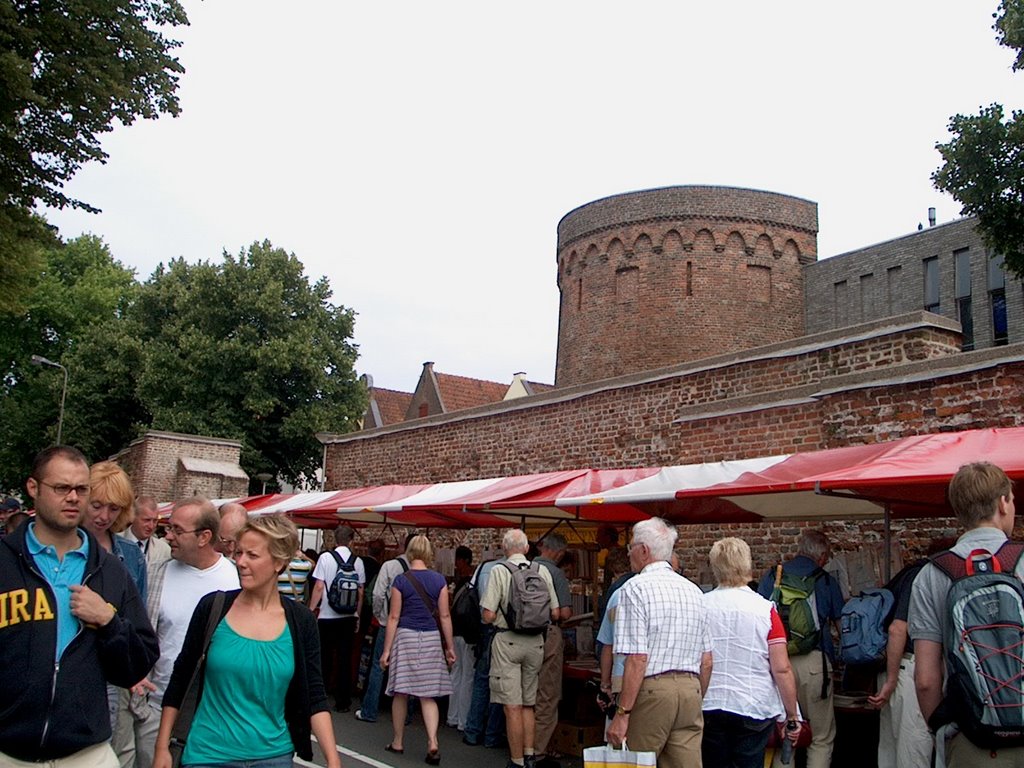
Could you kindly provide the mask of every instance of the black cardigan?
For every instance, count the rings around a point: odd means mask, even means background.
[[[319,640],[315,618],[306,606],[281,595],[281,600],[294,648],[295,672],[286,692],[285,703],[285,718],[295,751],[303,759],[312,760],[310,717],[315,713],[330,710],[321,672]],[[210,593],[202,598],[194,611],[181,651],[176,660],[163,700],[164,705],[180,709],[192,673],[202,655],[202,647],[215,593]],[[240,589],[227,592],[220,619],[224,617],[240,593]],[[201,700],[203,677],[199,676],[199,696]]]

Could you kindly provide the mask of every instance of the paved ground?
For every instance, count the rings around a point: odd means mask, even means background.
[[[389,712],[382,712],[376,723],[365,723],[356,720],[351,713],[332,713],[338,742],[344,768],[410,768],[414,766],[423,766],[426,753],[426,736],[422,721],[417,714],[405,734],[405,754],[397,755],[386,752],[383,747],[391,741],[392,732]],[[439,735],[442,766],[482,768],[504,768],[508,760],[508,751],[479,746],[470,747],[462,743],[460,733],[455,729],[442,726]],[[309,768],[324,766],[326,761],[315,743],[312,763],[296,759],[296,764]],[[582,760],[566,758],[560,761],[563,768],[581,768]]]

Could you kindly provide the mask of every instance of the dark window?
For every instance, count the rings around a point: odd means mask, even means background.
[[[1004,259],[1000,254],[988,260],[988,270],[987,278],[992,316],[993,341],[994,345],[999,346],[1008,344],[1008,330],[1005,285]]]
[[[834,283],[833,300],[833,328],[841,328],[847,326],[849,323],[848,319],[849,315],[849,304],[847,288],[847,281],[844,280]]]
[[[958,316],[962,329],[962,348],[966,351],[974,349],[975,345],[972,309],[972,296],[970,250],[965,248],[954,251],[954,290]]]
[[[972,292],[971,283],[971,276],[970,253],[967,248],[954,251],[955,275],[955,297],[958,299],[971,296]]]
[[[990,298],[992,310],[993,341],[996,346],[1006,345],[1008,342],[1008,331],[1005,289],[1000,289],[990,291]]]
[[[901,303],[899,299],[900,294],[899,287],[901,272],[901,266],[887,267],[886,278],[886,306],[887,314],[890,315],[898,313]]]
[[[931,312],[940,313],[939,272],[938,256],[923,260],[924,270],[924,309]]]

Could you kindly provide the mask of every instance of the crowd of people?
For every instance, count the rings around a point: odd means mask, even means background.
[[[425,763],[441,764],[439,698],[448,697],[447,721],[469,746],[508,746],[508,768],[556,768],[559,759],[552,746],[562,691],[564,624],[572,612],[565,537],[550,531],[533,551],[524,531],[510,528],[502,537],[502,556],[474,565],[471,549],[456,549],[454,586],[434,568],[434,547],[424,534],[409,534],[395,558],[384,560],[384,542],[374,539],[359,556],[353,550],[354,529],[342,524],[334,531],[335,547],[324,552],[301,552],[296,526],[282,516],[248,516],[244,507],[195,497],[175,502],[160,539],[156,500],[134,494],[128,475],[112,461],[91,465],[74,447],[56,446],[38,454],[25,484],[35,515],[9,522],[0,543],[0,671],[7,676],[0,725],[0,768],[44,761],[63,768],[161,768],[244,764],[281,768],[311,756],[314,735],[329,768],[340,768],[331,712],[348,713],[362,690],[354,721],[376,722],[384,693],[391,698],[392,737],[381,751],[403,755],[414,702],[426,728]],[[808,768],[829,767],[837,734],[832,683],[843,597],[839,584],[824,568],[831,556],[830,542],[819,530],[803,530],[794,556],[755,579],[750,546],[735,536],[716,541],[707,556],[717,586],[707,593],[680,574],[675,527],[653,517],[634,526],[628,548],[606,541],[597,648],[607,743],[657,755],[658,766],[763,766],[769,744],[805,745]],[[993,552],[989,567],[1024,579],[1024,545],[1005,546],[1015,521],[1012,484],[1000,468],[981,461],[962,467],[950,483],[949,500],[965,532],[949,547],[902,570],[889,585],[895,595],[884,662],[870,705],[881,710],[879,766],[951,765],[1023,765],[1024,747],[978,740],[944,701],[952,634],[947,598],[963,577],[954,563]],[[796,619],[779,597],[781,583],[805,584],[814,631],[796,631]]]

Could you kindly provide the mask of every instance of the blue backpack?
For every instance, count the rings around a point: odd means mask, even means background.
[[[848,664],[864,664],[877,662],[885,656],[888,635],[886,627],[886,621],[892,610],[895,601],[893,593],[885,588],[864,590],[859,597],[852,598],[844,605],[841,615],[841,659]]]

